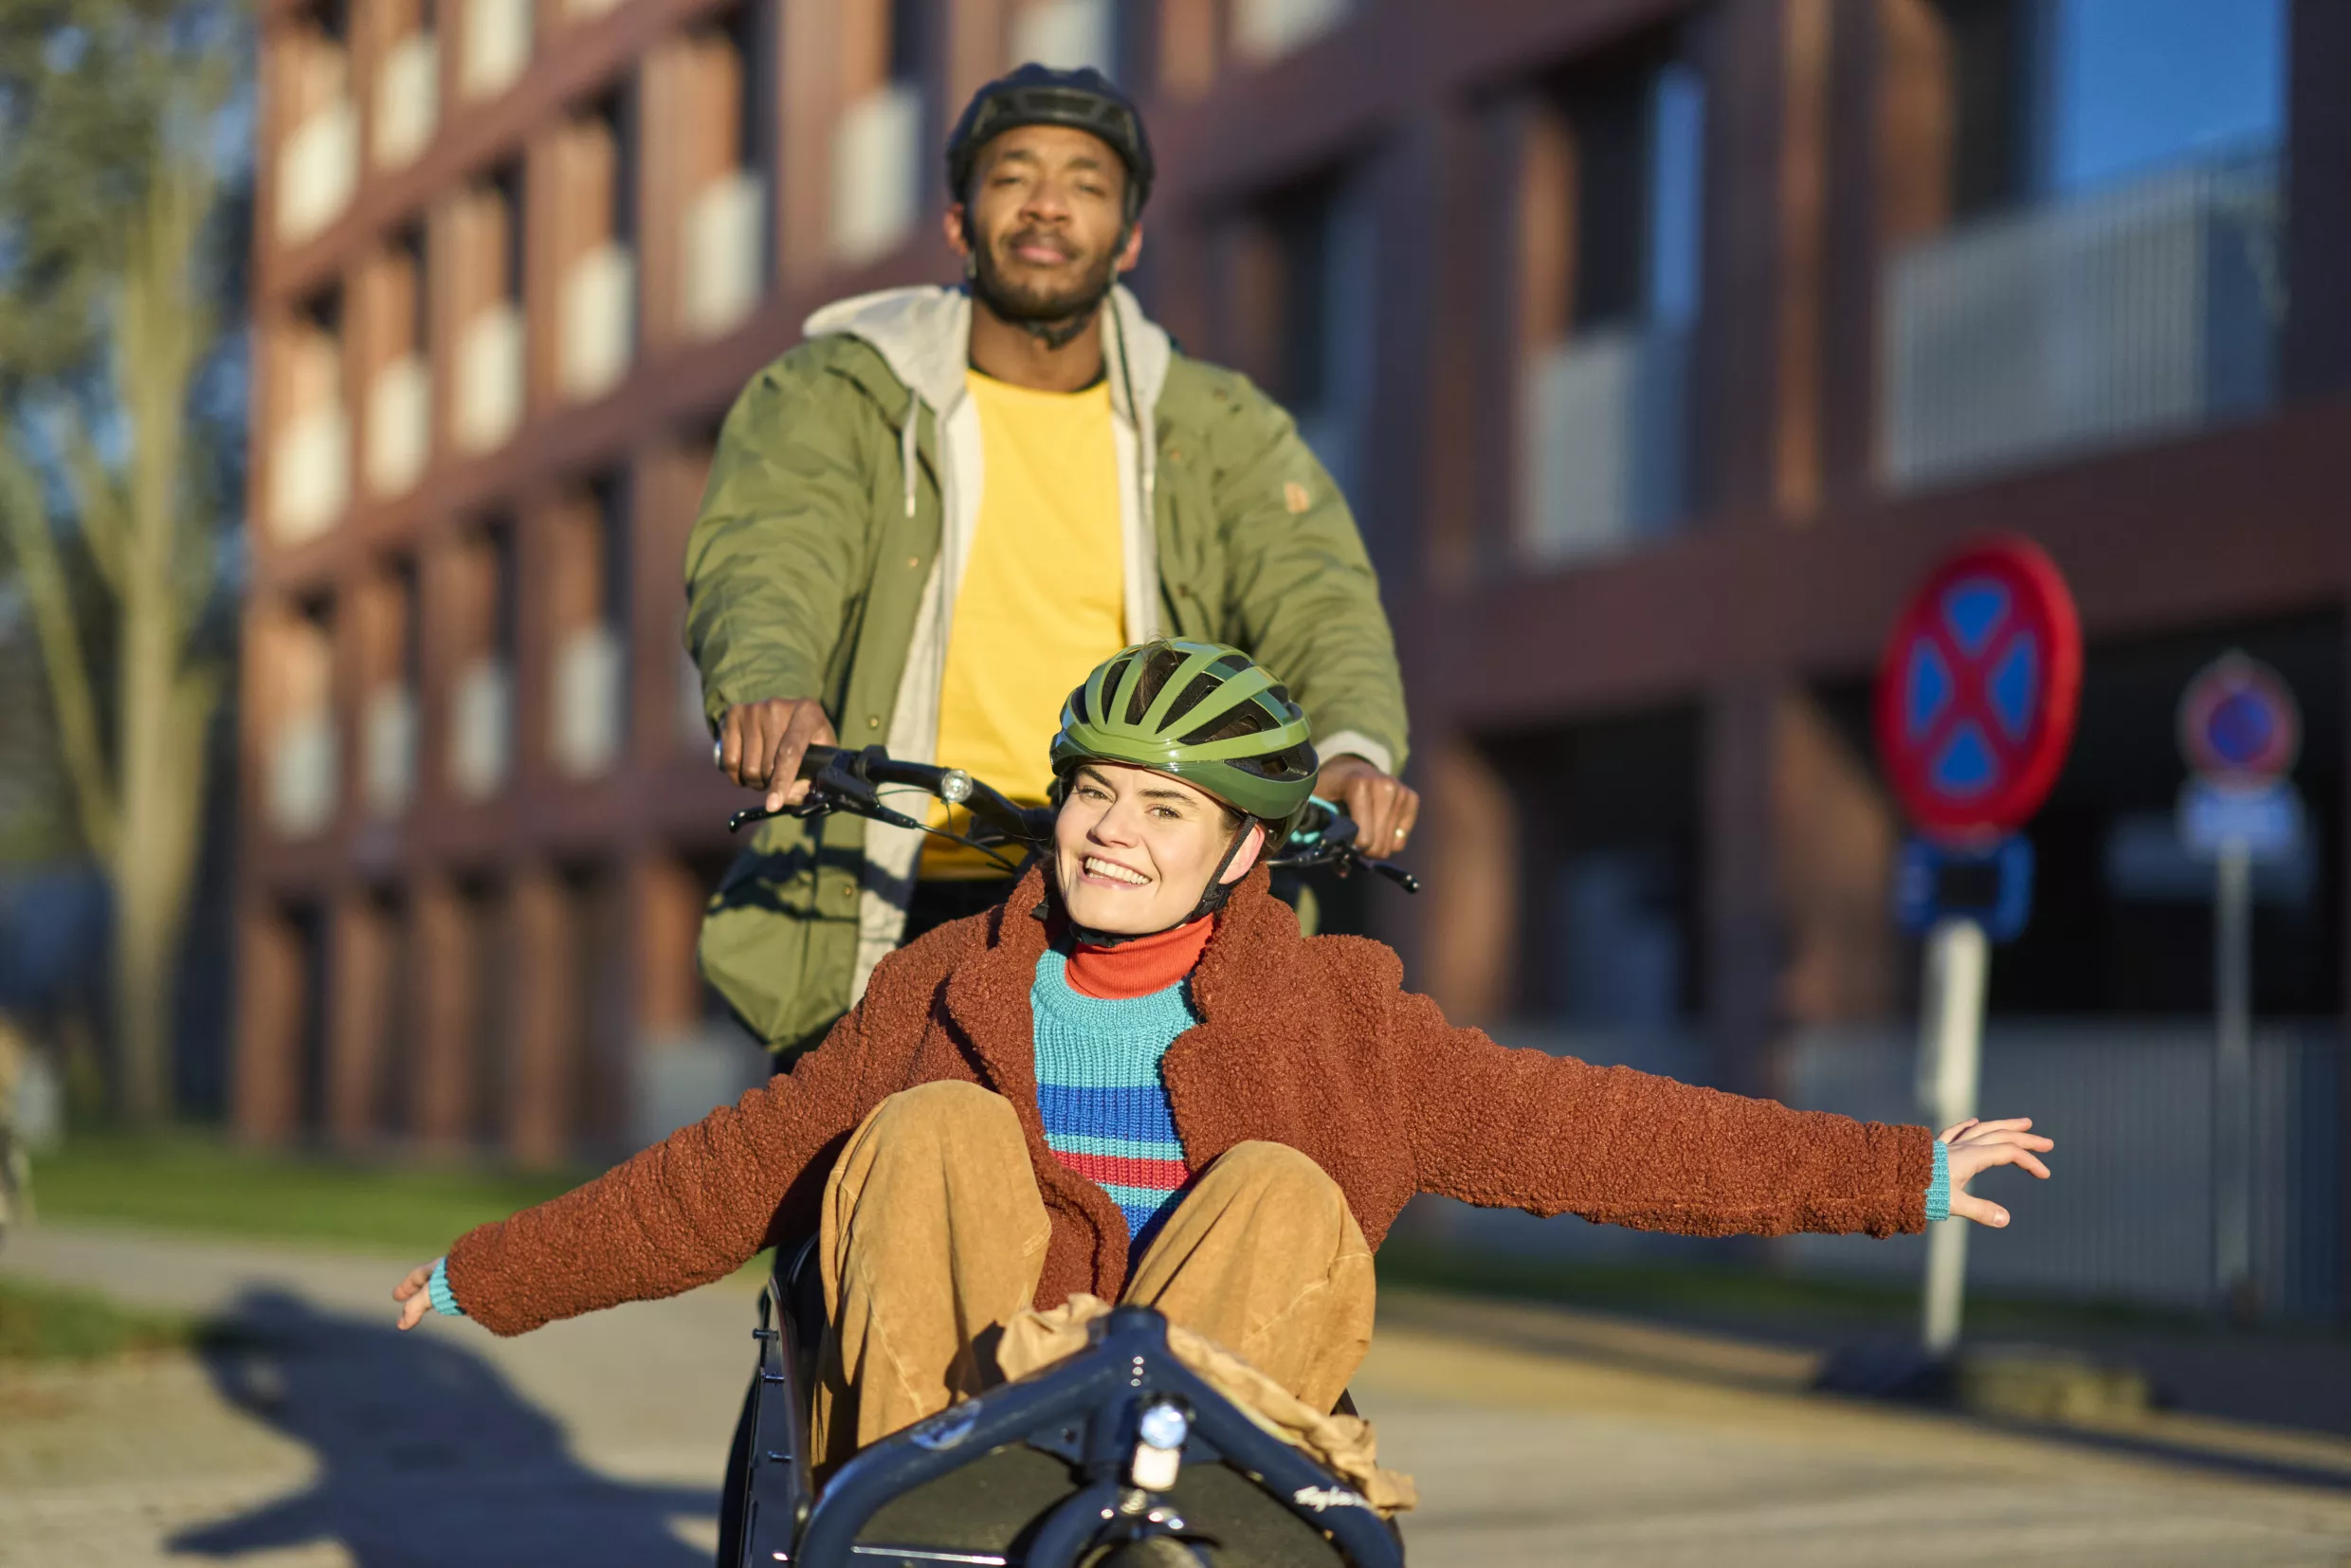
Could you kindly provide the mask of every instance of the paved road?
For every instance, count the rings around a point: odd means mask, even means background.
[[[461,1568],[560,1562],[570,1568],[686,1568],[707,1561],[717,1471],[746,1362],[750,1282],[740,1281],[501,1341],[459,1322],[393,1335],[385,1296],[401,1262],[55,1227],[13,1241],[0,1267],[102,1287],[126,1300],[226,1313],[251,1336],[200,1357],[164,1357],[91,1373],[51,1369],[0,1373],[0,1565],[130,1568],[164,1562]],[[1798,1393],[1812,1362],[1799,1353],[1562,1314],[1395,1299],[1357,1390],[1379,1424],[1386,1460],[1418,1476],[1425,1506],[1406,1523],[1415,1568],[1550,1565],[2131,1564],[2351,1565],[2351,1443],[2178,1419],[2094,1441],[1992,1429],[1955,1418],[1859,1406]]]

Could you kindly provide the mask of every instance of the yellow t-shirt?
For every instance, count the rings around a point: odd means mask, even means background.
[[[966,381],[978,411],[984,467],[977,519],[952,619],[940,701],[938,757],[941,765],[964,769],[1018,800],[1043,802],[1051,779],[1048,753],[1065,699],[1095,666],[1125,646],[1123,545],[1117,462],[1107,383],[1068,394],[1019,388],[971,371]],[[925,842],[920,875],[937,879],[1002,875],[1000,868],[975,852],[935,837]],[[934,825],[946,823],[943,808],[933,812]]]

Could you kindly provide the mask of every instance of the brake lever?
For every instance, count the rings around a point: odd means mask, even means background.
[[[875,788],[857,769],[865,760],[865,753],[840,752],[809,781],[809,793],[801,804],[769,811],[763,805],[738,811],[728,817],[730,834],[752,823],[787,816],[806,821],[840,809],[899,826],[919,826],[880,805]]]
[[[1351,857],[1358,864],[1395,883],[1406,892],[1415,894],[1421,890],[1421,884],[1416,876],[1388,861],[1363,856],[1359,852]]]
[[[729,815],[726,826],[730,834],[738,832],[744,827],[763,821],[788,817],[802,820],[811,820],[829,813],[836,809],[834,803],[812,795],[797,806],[788,806],[770,811],[762,805],[743,808]]]

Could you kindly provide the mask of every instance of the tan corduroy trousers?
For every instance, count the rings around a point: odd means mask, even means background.
[[[825,1192],[819,1249],[829,1326],[815,1402],[811,1449],[826,1471],[865,1445],[995,1383],[994,1346],[1009,1320],[1032,1301],[1050,1236],[1022,1126],[1008,1102],[975,1084],[940,1081],[890,1096],[863,1122],[839,1158]],[[1234,1352],[1318,1411],[1334,1405],[1369,1348],[1374,1315],[1374,1267],[1369,1249],[1338,1185],[1307,1157],[1281,1143],[1247,1142],[1229,1150],[1199,1176],[1131,1273],[1121,1301],[1149,1307]]]

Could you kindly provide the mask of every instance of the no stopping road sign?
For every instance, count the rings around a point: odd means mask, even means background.
[[[1883,655],[1876,696],[1875,733],[1887,777],[1900,803],[1919,830],[1945,843],[1978,843],[2019,827],[2042,803],[2060,771],[2073,733],[2078,705],[2082,657],[2078,616],[2063,577],[2040,547],[2019,538],[1998,538],[1964,549],[1932,573],[1903,611]]]

